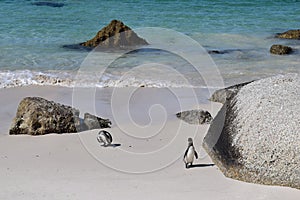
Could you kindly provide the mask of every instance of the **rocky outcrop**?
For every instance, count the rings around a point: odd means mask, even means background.
[[[277,36],[275,37],[286,39],[300,39],[300,29],[296,30],[291,30],[281,33],[277,34]]]
[[[117,20],[112,20],[109,25],[108,25],[100,30],[95,37],[90,40],[87,41],[80,44],[81,45],[86,47],[93,48],[98,46],[101,48],[123,48],[142,45],[147,45],[148,43],[143,39],[139,37],[138,36],[132,29],[127,26],[122,22]]]
[[[103,119],[99,117],[92,115],[88,113],[85,113],[84,116],[84,122],[85,126],[88,130],[95,129],[106,128],[110,128],[111,122],[109,119]]]
[[[180,119],[190,124],[209,124],[211,122],[212,118],[211,114],[207,111],[201,110],[202,109],[198,109],[196,110],[190,110],[177,113],[176,116]]]
[[[89,124],[85,124],[83,120],[79,118],[79,110],[72,108],[72,107],[59,104],[52,101],[49,101],[40,97],[25,97],[20,103],[18,107],[17,112],[10,129],[8,134],[14,135],[18,134],[41,135],[52,133],[74,133],[85,130],[89,129],[100,128],[107,128],[112,123],[108,120],[99,118],[95,116],[93,117],[98,121],[98,126],[89,126]]]
[[[212,122],[208,132],[203,141],[203,146],[214,162],[227,177],[254,183],[273,185],[287,186],[300,189],[300,109],[300,75],[294,74],[290,74],[272,77],[253,82],[238,88],[236,92],[226,99],[225,103],[220,111]]]
[[[270,53],[279,55],[283,55],[290,54],[292,52],[292,48],[288,46],[281,45],[275,44],[277,45],[272,45],[270,49]]]

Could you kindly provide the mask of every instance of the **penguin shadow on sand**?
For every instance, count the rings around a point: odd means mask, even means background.
[[[121,146],[121,144],[112,144],[113,139],[112,138],[111,134],[108,132],[104,130],[101,130],[98,134],[97,139],[99,143],[100,143],[102,147],[113,147],[113,148]]]
[[[184,154],[184,156],[183,160],[185,164],[186,169],[192,168],[203,167],[207,167],[214,166],[214,164],[193,164],[194,160],[194,156],[197,160],[198,158],[198,154],[195,149],[192,138],[188,138],[188,146]]]
[[[205,167],[211,167],[215,165],[216,164],[193,164],[187,167],[189,168],[187,169],[192,168],[197,168],[200,167],[198,168]]]

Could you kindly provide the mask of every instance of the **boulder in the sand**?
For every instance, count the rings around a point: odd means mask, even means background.
[[[99,117],[92,115],[88,113],[85,113],[84,116],[84,123],[87,129],[91,130],[92,129],[109,128],[110,128],[111,122],[109,119],[103,119]]]
[[[88,114],[88,119],[83,120],[79,118],[79,110],[72,108],[72,107],[53,102],[40,97],[25,97],[20,103],[18,107],[16,116],[14,119],[10,129],[9,134],[14,135],[18,134],[41,135],[52,133],[76,133],[76,132],[98,128],[108,128],[111,123],[108,119],[102,119],[98,117]],[[94,119],[93,124],[92,123],[92,119]]]
[[[211,114],[207,111],[201,110],[202,109],[198,109],[196,110],[190,110],[177,113],[176,116],[180,119],[190,124],[209,124],[211,122],[212,118]]]
[[[276,45],[272,45],[270,49],[270,53],[279,55],[283,55],[290,54],[292,52],[292,48],[288,46],[275,44]]]
[[[122,22],[117,20],[112,20],[109,25],[108,25],[100,30],[95,37],[90,40],[86,41],[87,42],[80,43],[80,45],[91,48],[97,47],[99,44],[99,47],[104,48],[120,48],[136,46],[143,45],[147,45],[148,43],[143,39],[138,36],[132,29],[127,26]]]
[[[300,39],[300,29],[296,30],[291,30],[281,33],[277,34],[277,36],[275,37],[286,39]]]
[[[14,118],[13,123],[9,132],[11,134],[21,134],[38,135],[42,135],[50,133],[70,133],[77,132],[77,128],[80,124],[79,111],[69,106],[62,105],[39,97],[25,97],[20,103],[18,107],[16,117]]]
[[[241,87],[229,98],[227,98],[223,107],[213,121],[207,134],[204,139],[203,146],[214,162],[227,177],[249,182],[262,184],[273,185],[287,186],[300,189],[300,102],[300,75],[296,74],[289,74],[287,75],[281,75],[253,82]]]

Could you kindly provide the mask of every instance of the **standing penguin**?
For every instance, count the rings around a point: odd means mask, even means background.
[[[97,139],[99,143],[103,143],[103,145],[101,145],[106,147],[112,143],[112,137],[110,133],[104,130],[101,130],[98,134]]]
[[[191,166],[192,166],[194,160],[194,156],[195,156],[197,160],[198,159],[198,155],[193,145],[193,141],[192,138],[188,138],[188,146],[185,152],[184,157],[184,161],[187,169],[188,168]]]

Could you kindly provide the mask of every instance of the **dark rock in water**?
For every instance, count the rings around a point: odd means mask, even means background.
[[[240,85],[236,86],[236,91],[231,96],[227,97],[225,103],[211,124],[207,134],[203,141],[203,146],[206,151],[225,176],[243,181],[262,184],[286,186],[300,189],[300,139],[300,106],[299,108],[300,101],[299,97],[300,91],[300,75],[294,74],[282,75],[256,81],[242,86]]]
[[[211,54],[226,54],[236,52],[241,52],[244,50],[240,49],[226,49],[224,50],[208,50],[208,53]]]
[[[92,115],[88,113],[85,113],[84,116],[84,123],[87,129],[91,130],[92,129],[109,128],[110,128],[111,122],[109,119],[103,119],[99,117]]]
[[[226,100],[230,99],[233,95],[236,95],[239,90],[244,86],[252,82],[254,81],[251,81],[251,82],[247,82],[235,85],[222,89],[215,91],[209,100],[214,102],[218,102],[224,104],[225,104]]]
[[[283,55],[290,54],[292,52],[292,48],[287,46],[281,45],[272,45],[270,49],[270,53],[279,55]]]
[[[42,135],[50,133],[72,133],[77,132],[77,128],[80,124],[79,115],[79,111],[69,106],[62,105],[39,97],[27,97],[22,100],[19,105],[16,116],[13,121],[9,134],[21,134],[38,135]]]
[[[41,6],[57,7],[62,7],[66,5],[64,3],[50,2],[46,1],[42,1],[40,2],[33,2],[32,5]]]
[[[62,105],[39,97],[25,97],[20,103],[18,107],[16,116],[14,119],[10,129],[9,134],[14,135],[18,134],[41,135],[53,133],[74,133],[82,131],[89,129],[100,128],[108,128],[111,123],[108,119],[102,119],[98,117],[88,114],[85,118],[87,118],[83,120],[79,118],[79,110],[73,108],[69,106]]]
[[[300,39],[300,29],[296,30],[291,30],[281,33],[277,34],[276,36],[277,38],[290,39]]]
[[[211,114],[207,111],[202,110],[198,109],[199,110],[190,110],[177,113],[176,116],[180,119],[190,124],[209,124],[211,122],[212,118]]]
[[[225,52],[218,50],[209,50],[208,53],[211,54],[224,54]]]
[[[85,51],[90,51],[94,49],[90,47],[86,47],[79,44],[65,44],[67,45],[62,45],[62,48],[64,48],[72,50]]]
[[[137,46],[143,45],[147,45],[148,44],[145,40],[141,38],[132,30],[122,22],[117,20],[112,20],[109,25],[100,30],[95,37],[90,40],[79,44],[86,47],[88,47],[93,48],[98,46],[99,44],[99,48],[123,48]]]

